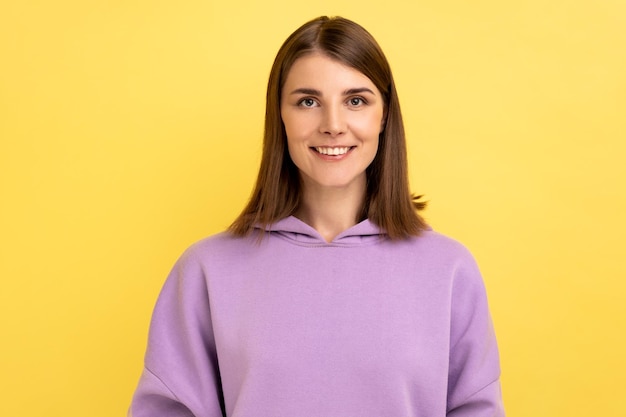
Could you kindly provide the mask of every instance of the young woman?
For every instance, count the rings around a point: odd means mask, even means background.
[[[273,64],[268,85],[263,157],[257,183],[249,204],[228,231],[194,244],[178,261],[165,284],[154,311],[144,369],[131,406],[132,416],[261,417],[373,417],[504,416],[500,391],[498,353],[482,279],[472,256],[458,243],[431,230],[416,211],[424,206],[409,193],[404,131],[398,99],[389,65],[377,43],[365,29],[347,19],[322,17],[304,24],[285,41]]]

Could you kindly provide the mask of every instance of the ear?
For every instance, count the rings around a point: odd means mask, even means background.
[[[383,113],[383,116],[381,120],[380,132],[378,133],[382,133],[385,128],[387,119],[387,113],[386,108]]]

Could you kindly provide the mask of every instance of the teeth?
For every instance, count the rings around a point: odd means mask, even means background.
[[[332,147],[334,148],[326,147],[315,147],[316,151],[320,153],[320,154],[329,155],[342,155],[348,152],[350,148],[351,147]]]

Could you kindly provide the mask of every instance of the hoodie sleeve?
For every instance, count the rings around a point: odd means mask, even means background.
[[[151,321],[144,369],[130,406],[129,417],[220,417],[224,415],[218,364],[212,326],[207,287],[203,269],[192,249],[186,252],[176,264],[166,281],[157,301]]]
[[[452,292],[450,346],[447,417],[505,417],[500,388],[500,369],[498,348],[490,315],[483,281],[475,261],[470,256],[469,260],[458,266],[454,278]]]

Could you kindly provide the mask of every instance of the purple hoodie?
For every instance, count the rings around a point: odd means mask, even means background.
[[[376,226],[366,219],[327,243],[315,229],[291,216],[243,239],[225,232],[198,242],[186,251],[174,267],[161,292],[153,314],[144,369],[130,408],[133,417],[220,417],[470,417],[504,416],[500,390],[498,352],[482,278],[470,253],[459,243],[430,230],[408,240],[392,241]]]

